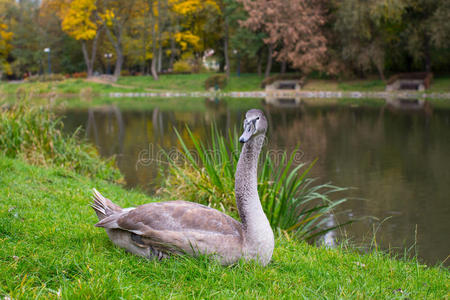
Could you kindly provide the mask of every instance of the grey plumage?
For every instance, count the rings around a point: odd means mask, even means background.
[[[125,249],[130,252],[144,257],[161,259],[172,254],[187,254],[192,255],[205,254],[214,255],[223,265],[235,263],[242,257],[247,260],[255,259],[264,266],[271,260],[274,244],[273,232],[263,211],[258,197],[256,176],[257,172],[257,162],[267,126],[266,120],[263,113],[258,110],[250,110],[246,115],[246,122],[244,126],[245,142],[237,167],[235,188],[236,192],[236,200],[242,223],[221,212],[201,204],[183,201],[173,201],[149,203],[133,208],[123,209],[104,197],[95,188],[92,207],[100,220],[95,226],[104,228],[113,243]]]

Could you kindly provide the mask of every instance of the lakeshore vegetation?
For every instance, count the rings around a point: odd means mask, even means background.
[[[204,83],[213,73],[202,73],[200,74],[184,74],[164,75],[160,76],[160,80],[154,81],[150,76],[125,76],[120,78],[116,83],[108,82],[98,82],[81,79],[66,79],[58,81],[36,82],[0,83],[0,96],[19,93],[37,96],[50,93],[62,95],[73,95],[77,96],[90,95],[108,94],[112,92],[121,92],[125,93],[134,92],[205,92]],[[385,82],[374,78],[370,79],[348,80],[307,79],[302,90],[307,91],[338,91],[347,92],[351,91],[370,92],[380,92],[385,90]],[[222,91],[227,92],[262,91],[261,83],[264,77],[249,73],[238,76],[235,74],[231,74],[227,84]],[[433,83],[427,93],[450,93],[450,77],[439,77],[433,79]]]
[[[0,127],[2,135],[0,142],[0,244],[0,296],[13,299],[22,298],[96,298],[100,299],[161,297],[168,298],[192,297],[197,298],[246,298],[250,297],[287,298],[422,298],[439,299],[448,297],[450,271],[443,266],[424,266],[416,258],[396,257],[373,249],[365,254],[344,243],[334,249],[310,245],[289,233],[278,234],[272,263],[264,268],[252,263],[240,263],[234,266],[223,267],[208,257],[194,258],[179,256],[161,261],[147,260],[132,255],[112,245],[104,231],[94,227],[96,217],[89,205],[93,186],[123,207],[132,206],[163,199],[149,197],[138,190],[125,190],[118,182],[120,176],[111,164],[103,161],[93,148],[75,136],[68,137],[61,134],[59,121],[45,110],[23,104],[3,109]],[[60,151],[70,153],[57,160],[56,156]]]

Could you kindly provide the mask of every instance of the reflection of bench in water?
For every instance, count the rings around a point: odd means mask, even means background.
[[[421,91],[428,89],[431,83],[432,77],[432,73],[428,72],[419,72],[415,73],[405,73],[397,74],[391,77],[388,81],[386,87],[386,91],[410,90]]]
[[[301,100],[300,97],[290,98],[280,98],[268,96],[265,99],[265,103],[278,107],[295,107],[300,105],[301,104]]]
[[[415,99],[395,98],[386,98],[386,102],[387,106],[395,109],[402,110],[425,110],[427,109],[427,105],[429,106],[427,101],[422,99]]]

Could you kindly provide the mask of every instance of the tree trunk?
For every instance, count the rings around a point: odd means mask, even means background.
[[[160,44],[158,51],[158,62],[157,69],[158,73],[161,73],[162,69],[162,56],[163,50]]]
[[[87,69],[87,76],[88,78],[92,76],[93,74],[93,67],[91,63],[87,49],[86,42],[85,40],[82,40],[82,49],[83,55]]]
[[[157,44],[156,37],[157,39],[155,16],[152,8],[153,6],[153,1],[150,1],[150,14],[152,30],[152,52],[151,73],[154,80],[159,80],[156,67],[157,51]]]
[[[171,69],[173,68],[173,64],[175,59],[175,54],[176,48],[174,36],[172,35],[170,40],[171,50],[169,61],[169,69]]]
[[[257,52],[257,72],[258,76],[261,76],[262,74],[262,53],[261,49],[262,51],[261,47]]]
[[[121,39],[123,26],[122,24],[116,24],[115,27],[117,31],[115,32],[116,38],[117,39],[114,39],[111,33],[109,28],[107,26],[106,29],[108,38],[115,49],[116,53],[116,60],[114,72],[113,76],[115,81],[120,77],[121,72],[124,59],[123,54],[122,43]]]
[[[286,61],[282,61],[281,64],[281,72],[282,74],[286,73],[287,66],[287,62]]]
[[[427,72],[431,72],[432,59],[431,58],[429,42],[429,38],[427,35],[424,39],[424,53],[425,67],[425,71]]]
[[[273,50],[272,45],[268,45],[268,52],[267,63],[265,73],[265,78],[269,77],[271,71],[272,65],[273,56],[272,58],[273,53]]]
[[[117,47],[116,51],[117,55],[115,67],[114,74],[113,74],[115,82],[120,76],[124,59],[123,54],[121,47]]]
[[[158,73],[161,73],[162,69],[162,51],[163,51],[161,43],[162,40],[161,35],[162,30],[161,29],[162,24],[161,19],[162,18],[161,16],[163,12],[162,9],[160,0],[157,0],[158,18],[157,17],[158,27],[157,25],[158,30],[157,34],[158,38],[158,42],[159,46],[158,51],[158,62],[157,69]]]
[[[385,82],[386,80],[384,75],[383,66],[381,66],[377,64],[376,67],[379,74],[381,80]]]
[[[87,76],[88,78],[93,76],[94,64],[96,55],[98,38],[100,34],[101,29],[99,30],[98,30],[92,42],[91,57],[89,57],[88,49],[87,48],[87,44],[86,40],[82,40],[82,49],[83,55],[87,69]]]
[[[228,23],[226,18],[225,17],[224,28],[224,56],[225,62],[226,76],[229,77],[230,75],[230,65],[228,49],[229,41],[229,36]]]

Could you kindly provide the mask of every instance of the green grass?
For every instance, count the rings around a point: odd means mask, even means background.
[[[217,73],[202,73],[200,74],[184,74],[162,75],[160,76],[158,81],[153,80],[153,78],[149,76],[131,77],[132,76],[125,77],[121,77],[117,83],[137,87],[144,89],[187,92],[205,91],[204,83],[207,78]],[[227,85],[224,90],[225,92],[234,91],[250,91],[261,90],[260,83],[263,78],[255,74],[242,74],[239,77],[235,74],[231,74]]]
[[[450,77],[439,77],[433,79],[432,82],[430,89],[429,88],[428,92],[450,92]]]
[[[136,191],[128,191],[116,185],[94,178],[90,179],[61,168],[46,168],[29,165],[20,160],[0,156],[0,266],[0,298],[8,296],[12,299],[47,298],[79,299],[84,298],[106,299],[163,298],[210,298],[227,299],[232,298],[363,299],[442,299],[448,296],[450,271],[441,267],[427,267],[414,260],[393,259],[377,251],[363,255],[353,250],[322,248],[279,237],[277,238],[272,262],[265,268],[252,263],[242,263],[229,267],[223,267],[205,257],[196,258],[176,257],[161,261],[148,261],[125,252],[113,246],[102,229],[94,227],[97,218],[89,205],[92,187],[96,187],[106,196],[124,206],[141,204],[153,200]]]
[[[159,90],[168,91],[183,91],[187,92],[204,91],[204,81],[213,73],[203,73],[201,74],[184,74],[162,75],[159,76],[159,80],[155,81],[151,76],[142,76],[136,77],[130,76],[124,77],[120,77],[117,83],[130,86],[138,87],[141,89]]]
[[[86,81],[83,79],[67,79],[63,81],[47,82],[34,82],[12,83],[0,82],[0,93],[7,94],[15,94],[19,91],[28,95],[35,95],[44,94],[52,92],[68,95],[74,94],[75,95],[79,95],[84,89],[90,89],[92,93],[101,94],[99,93],[120,92],[136,92],[141,90],[133,87],[129,88],[113,86],[113,84],[104,84]]]

